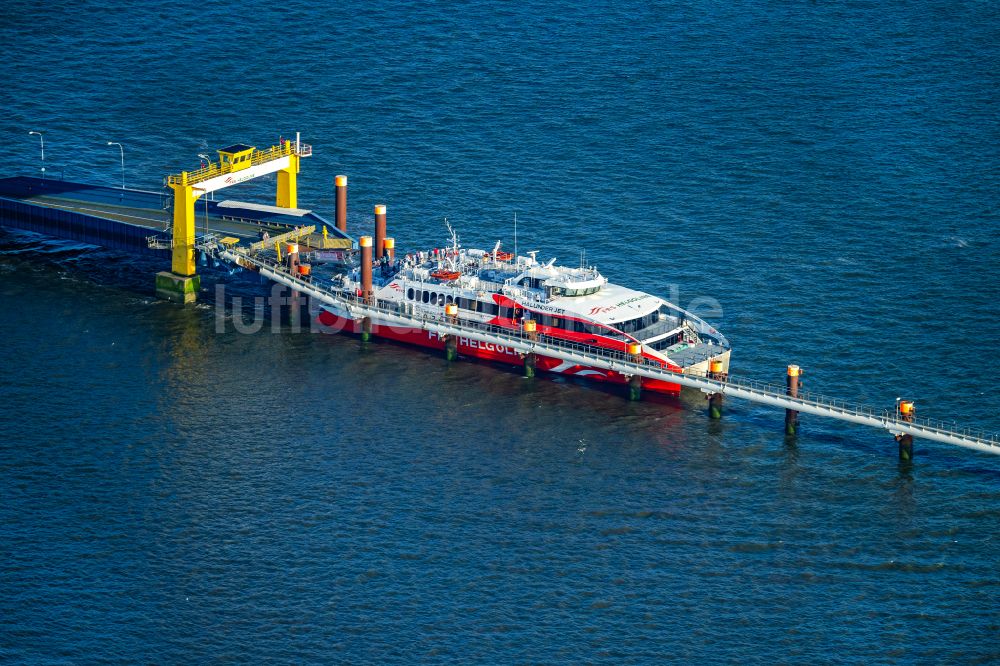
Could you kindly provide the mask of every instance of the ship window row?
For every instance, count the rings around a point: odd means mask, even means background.
[[[619,330],[626,333],[633,333],[648,327],[655,323],[659,320],[658,311],[654,311],[648,315],[618,323],[611,325]]]
[[[592,286],[594,287],[580,288],[552,287],[552,296],[565,296],[570,297],[590,295],[598,292],[602,288],[599,286]]]
[[[655,342],[650,345],[653,349],[660,351],[664,350],[680,342],[683,337],[683,333],[679,332]]]
[[[550,315],[506,307],[501,307],[494,303],[426,290],[416,289],[411,287],[406,290],[406,299],[415,302],[438,306],[443,306],[447,304],[456,303],[460,309],[508,319],[518,317],[529,318],[535,320],[539,326],[561,329],[572,332],[606,336],[610,334],[609,330],[604,327]],[[655,313],[651,316],[655,318]]]
[[[420,302],[432,305],[445,305],[455,303],[462,309],[496,316],[499,311],[498,305],[462,297],[456,297],[452,295],[427,290],[415,289],[411,287],[407,289],[406,296],[408,301]]]

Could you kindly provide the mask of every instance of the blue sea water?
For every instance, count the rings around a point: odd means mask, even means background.
[[[776,663],[986,663],[1000,661],[1000,458],[917,440],[915,464],[901,467],[890,435],[805,416],[798,441],[786,442],[779,411],[731,401],[721,424],[707,421],[701,395],[628,403],[616,393],[439,357],[388,344],[290,331],[239,334],[219,316],[210,283],[199,307],[181,308],[151,298],[154,263],[0,230],[0,320],[5,340],[0,385],[0,659],[12,663],[570,663],[731,662]],[[122,176],[115,141],[123,142],[127,185],[157,191],[166,174],[198,165],[197,154],[239,141],[267,146],[298,131],[316,149],[300,175],[300,203],[332,218],[334,174],[350,176],[350,231],[370,229],[374,203],[387,203],[390,228],[401,250],[441,244],[447,217],[469,245],[511,244],[516,212],[520,247],[573,264],[582,252],[614,281],[676,299],[714,321],[734,343],[733,372],[781,381],[786,363],[802,364],[809,389],[887,407],[899,396],[914,398],[921,413],[1000,431],[997,391],[1000,146],[1000,6],[992,2],[396,3],[129,3],[12,1],[0,6],[4,69],[0,129],[5,175],[38,173],[40,145],[28,130],[44,131],[48,174],[116,186]],[[264,182],[231,195],[268,203],[274,184]]]

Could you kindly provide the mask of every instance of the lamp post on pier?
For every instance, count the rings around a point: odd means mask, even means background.
[[[121,166],[122,189],[125,190],[125,176],[124,157],[124,153],[122,144],[117,142],[107,141],[107,146],[116,145],[120,148]]]
[[[29,131],[28,134],[31,135],[36,135],[40,138],[41,154],[41,176],[44,180],[45,174],[45,161],[44,142],[44,138],[42,132],[34,131]]]
[[[198,157],[205,161],[205,167],[211,166],[212,162],[208,155],[203,153],[198,153]],[[214,201],[214,192],[210,192],[209,197]]]

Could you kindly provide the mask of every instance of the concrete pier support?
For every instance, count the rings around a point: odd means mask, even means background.
[[[534,378],[536,373],[537,357],[534,353],[529,353],[524,355],[524,376],[527,378]]]
[[[722,393],[713,393],[708,396],[709,406],[709,417],[714,420],[722,419],[723,407],[723,399],[724,397]]]
[[[360,336],[362,342],[370,342],[372,335],[372,322],[370,317],[362,317],[362,328]]]
[[[708,412],[710,419],[717,420],[722,418],[724,394],[720,393],[710,393],[707,397],[709,404]],[[721,360],[717,359],[710,359],[706,375],[710,379],[725,381],[728,374],[723,372],[723,366]]]
[[[297,331],[301,329],[301,293],[294,289],[289,291],[288,306],[288,322],[293,331]]]
[[[895,436],[899,449],[899,460],[905,462],[910,462],[913,458],[913,436],[906,433],[900,433]],[[900,419],[909,422],[913,422],[915,415],[915,403],[911,400],[897,399],[897,414]]]
[[[642,383],[642,377],[638,375],[634,375],[629,378],[628,385],[628,397],[630,401],[637,401],[641,399]]]
[[[642,376],[637,375],[633,375],[628,378],[628,399],[631,401],[637,401],[641,399]],[[629,357],[633,362],[642,363],[642,347],[640,343],[636,342],[629,342],[626,346],[626,351]]]
[[[798,397],[798,393],[801,370],[799,366],[790,364],[787,368],[786,387],[786,395],[793,397]],[[795,436],[797,431],[798,421],[798,411],[790,409],[786,409],[785,422],[785,432],[787,436]]]
[[[910,462],[913,458],[913,436],[909,434],[903,433],[896,436],[899,449],[899,460],[905,462]]]
[[[444,337],[445,345],[445,350],[446,360],[450,362],[458,360],[457,338],[453,335],[447,335]]]
[[[528,353],[523,356],[524,366],[523,364],[525,378],[534,378],[536,373],[537,359],[535,353]],[[537,321],[530,319],[524,319],[521,324],[524,336],[529,340],[533,341],[537,341]]]
[[[197,294],[200,289],[200,276],[196,274],[188,276],[179,276],[167,270],[156,274],[156,293],[157,297],[180,303],[194,303],[197,299]]]

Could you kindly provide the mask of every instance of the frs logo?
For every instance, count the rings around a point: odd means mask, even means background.
[[[610,307],[595,307],[590,310],[589,315],[596,315],[596,314],[609,312],[615,309],[615,305]]]
[[[403,289],[398,283],[394,282],[389,285],[390,288],[400,292],[404,291],[403,290]]]

